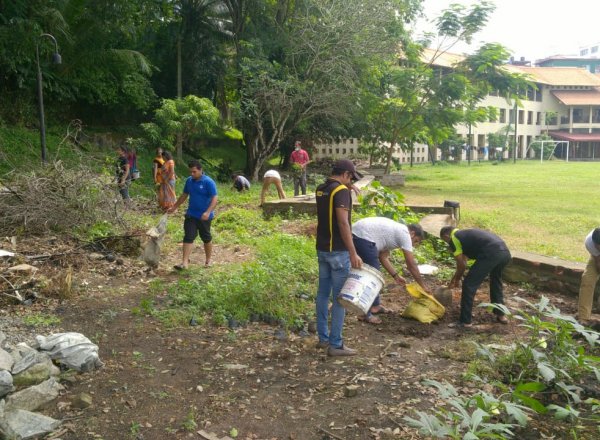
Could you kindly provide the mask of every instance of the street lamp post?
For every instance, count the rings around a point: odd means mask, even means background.
[[[42,74],[40,66],[39,51],[39,43],[43,37],[48,37],[54,42],[55,51],[52,57],[53,64],[61,64],[61,57],[58,51],[57,41],[54,36],[44,33],[38,37],[36,44],[37,81],[38,97],[39,110],[40,130],[41,153],[42,163],[46,163],[46,146],[45,123],[44,115],[43,92]]]

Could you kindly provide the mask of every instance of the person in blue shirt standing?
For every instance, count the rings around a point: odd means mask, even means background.
[[[197,236],[199,235],[204,245],[205,257],[205,267],[211,266],[212,246],[212,238],[210,230],[215,208],[217,203],[217,190],[215,182],[209,177],[203,173],[202,165],[196,160],[192,160],[188,164],[190,175],[187,179],[184,186],[183,192],[174,205],[168,212],[172,213],[189,198],[189,204],[186,212],[184,224],[183,254],[182,263],[173,267],[177,270],[182,270],[187,268],[189,264],[189,260],[193,247],[193,243]]]

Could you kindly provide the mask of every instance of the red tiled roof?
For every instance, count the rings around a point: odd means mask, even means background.
[[[573,142],[600,142],[600,133],[571,133],[559,131],[549,131],[548,134],[553,138],[557,140],[565,140]]]
[[[552,91],[552,94],[560,101],[565,105],[600,105],[600,90],[596,89],[590,90],[562,90]]]

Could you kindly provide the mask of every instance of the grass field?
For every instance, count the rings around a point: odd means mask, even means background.
[[[544,162],[522,161],[515,164],[507,162],[496,165],[489,163],[478,163],[454,165],[425,165],[403,169],[407,177],[406,186],[400,191],[406,195],[406,204],[442,206],[445,200],[459,201],[461,205],[460,228],[475,227],[493,231],[505,239],[511,249],[532,252],[579,261],[587,261],[587,254],[583,245],[583,240],[590,230],[600,225],[600,163],[565,162],[559,161]]]

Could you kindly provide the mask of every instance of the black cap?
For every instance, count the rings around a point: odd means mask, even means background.
[[[347,159],[341,159],[337,161],[333,164],[333,169],[337,170],[346,171],[352,173],[353,179],[357,181],[361,179],[363,175],[357,172],[354,165],[352,161]]]

